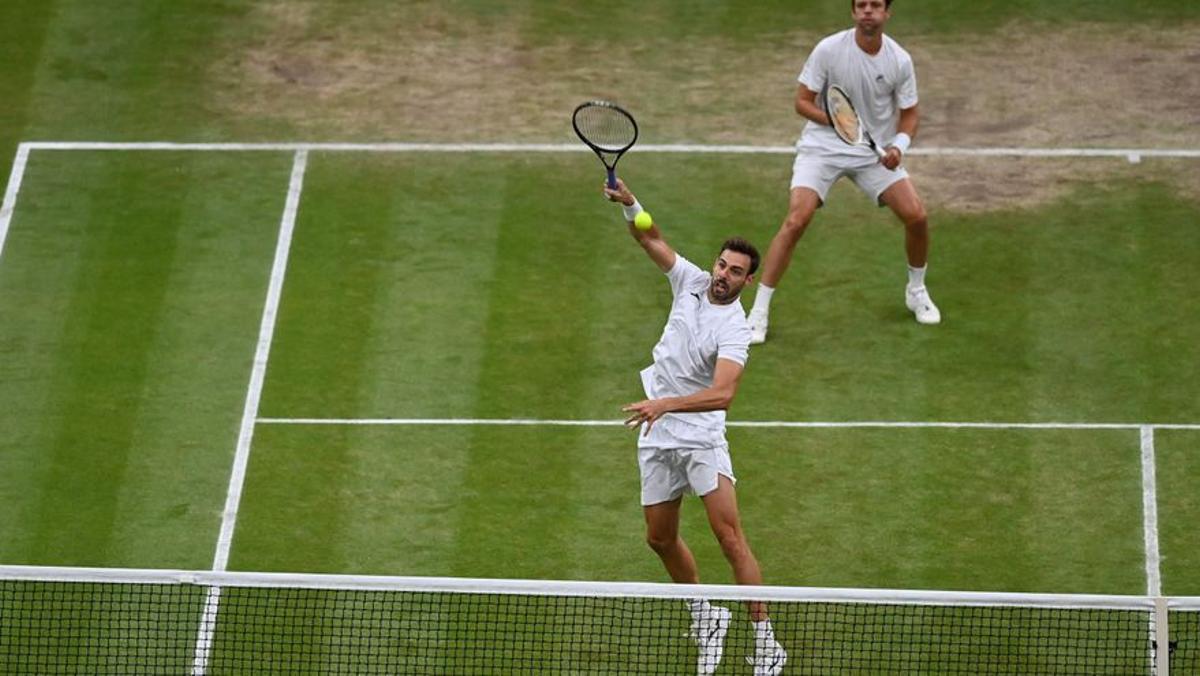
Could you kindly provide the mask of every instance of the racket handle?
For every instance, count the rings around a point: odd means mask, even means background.
[[[608,188],[612,190],[616,190],[617,188],[615,169],[609,168],[607,171],[607,182]]]
[[[866,138],[870,147],[881,160],[887,155],[874,141],[869,135],[866,135]]]

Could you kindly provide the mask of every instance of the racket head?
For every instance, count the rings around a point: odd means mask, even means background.
[[[596,152],[609,154],[620,155],[633,146],[638,137],[638,126],[632,114],[614,103],[600,99],[583,103],[576,107],[572,116],[572,124],[578,137]]]
[[[855,145],[864,143],[864,130],[860,119],[849,97],[843,89],[836,85],[831,85],[828,89],[825,96],[825,111],[830,120],[832,128],[841,140],[848,144]]]

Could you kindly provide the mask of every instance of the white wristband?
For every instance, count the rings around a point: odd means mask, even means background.
[[[642,213],[643,208],[636,199],[632,205],[622,205],[625,219],[630,222],[634,221],[638,214]]]
[[[897,134],[893,140],[891,145],[897,148],[902,154],[906,153],[911,144],[912,140],[908,134],[902,132]]]

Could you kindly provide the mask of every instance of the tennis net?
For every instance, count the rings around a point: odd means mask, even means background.
[[[686,600],[702,598],[732,611],[719,673],[753,673],[746,660],[755,653],[755,640],[744,601],[767,601],[776,638],[789,654],[784,673],[1095,674],[1162,674],[1168,664],[1177,673],[1200,673],[1200,598],[1076,595],[1044,595],[437,578],[417,578],[0,566],[0,673],[203,674],[335,673],[376,674],[614,673],[677,674],[697,671],[698,647],[688,631],[693,619]],[[1157,647],[1165,637],[1174,649],[1164,653]]]

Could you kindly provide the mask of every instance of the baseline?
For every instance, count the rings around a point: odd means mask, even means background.
[[[189,151],[260,151],[419,152],[590,152],[579,143],[526,143],[506,142],[486,143],[304,143],[292,142],[270,143],[196,143],[156,141],[148,142],[73,142],[36,141],[20,144],[25,148],[43,150],[94,150]],[[1144,158],[1200,158],[1200,149],[1180,148],[1050,148],[1028,147],[937,147],[912,148],[909,152],[913,156],[1016,157],[1062,158],[1067,157],[1124,158],[1133,164]],[[632,148],[632,153],[755,154],[794,154],[794,146],[723,145],[691,144],[643,144]]]

